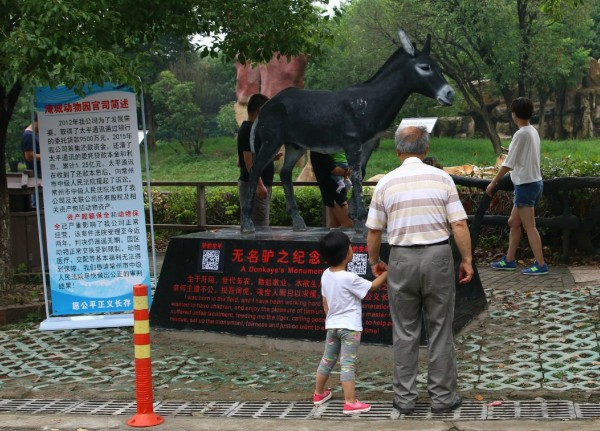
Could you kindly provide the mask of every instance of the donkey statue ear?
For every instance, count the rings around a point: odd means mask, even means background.
[[[422,52],[428,55],[430,54],[431,42],[431,34],[428,34],[427,37],[425,44],[422,50]]]
[[[403,30],[399,30],[398,33],[401,44],[404,49],[410,56],[414,56],[415,54],[415,49],[410,40],[406,34]]]

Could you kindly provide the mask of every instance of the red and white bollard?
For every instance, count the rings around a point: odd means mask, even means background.
[[[154,413],[153,408],[152,374],[150,352],[150,337],[148,289],[146,285],[138,284],[133,287],[134,315],[134,343],[136,378],[136,390],[137,412],[132,418],[127,421],[127,425],[134,427],[148,427],[158,425],[165,421],[160,415]]]

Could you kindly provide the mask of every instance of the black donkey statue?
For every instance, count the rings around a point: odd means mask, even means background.
[[[285,144],[285,157],[280,176],[284,189],[287,211],[292,219],[294,231],[306,231],[306,225],[298,210],[292,183],[292,169],[307,149],[327,154],[345,151],[351,169],[352,193],[348,215],[354,220],[356,232],[364,232],[367,213],[363,200],[361,165],[363,146],[387,130],[410,95],[415,92],[437,100],[441,105],[452,105],[456,93],[445,79],[436,63],[429,55],[431,42],[430,34],[421,52],[415,49],[405,32],[400,29],[399,34],[401,46],[369,80],[337,91],[321,91],[292,88],[282,90],[263,106],[258,118],[253,127],[252,137],[259,136],[261,144],[250,171],[249,192],[241,210],[241,229],[243,233],[254,233],[254,225],[251,219],[252,204],[259,176],[265,167],[274,157],[281,146]]]

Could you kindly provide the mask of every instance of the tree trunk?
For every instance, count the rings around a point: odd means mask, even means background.
[[[496,129],[495,125],[492,120],[489,114],[485,113],[488,114],[482,117],[484,127],[486,128],[486,132],[490,140],[491,140],[494,152],[497,155],[501,155],[502,151],[500,138]]]
[[[476,122],[476,128],[478,124],[478,126],[483,129],[485,135],[489,138],[492,143],[493,148],[495,155],[500,155],[502,152],[501,141],[490,113],[485,107],[481,108],[470,104],[472,110],[471,114],[474,118]]]
[[[516,126],[512,120],[511,110],[511,106],[512,102],[515,97],[514,92],[508,87],[502,87],[501,90],[502,95],[505,102],[508,116],[508,121],[511,134],[512,136],[516,131]]]
[[[545,108],[548,98],[545,93],[539,92],[540,96],[539,97],[539,111],[538,128],[538,132],[541,138],[545,138],[546,119]]]
[[[6,169],[6,157],[5,152],[7,140],[8,125],[7,112],[0,106],[0,292],[7,290],[11,287],[13,275],[13,271],[11,261],[11,248],[10,225],[9,202]]]
[[[6,179],[6,172],[3,153],[0,156],[0,176],[3,180],[0,183],[0,292],[10,289],[13,276],[13,270],[11,262],[11,246],[10,225],[9,202],[8,191]]]
[[[6,149],[8,137],[8,126],[22,88],[21,84],[18,82],[9,90],[4,86],[0,84],[0,291],[11,289],[13,277],[11,251],[11,237],[8,188],[7,184],[6,165]]]
[[[565,97],[565,89],[556,89],[556,100],[554,112],[554,117],[552,134],[551,138],[556,140],[563,139],[563,120]]]
[[[146,112],[146,125],[148,129],[147,134],[147,145],[149,149],[156,149],[156,123],[154,119],[154,109],[152,99],[150,95],[144,92],[144,100]]]

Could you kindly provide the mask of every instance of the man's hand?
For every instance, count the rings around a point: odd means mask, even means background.
[[[472,279],[474,272],[471,262],[467,262],[461,261],[459,268],[458,280],[459,284],[464,284],[469,283]]]
[[[388,266],[385,262],[381,261],[374,265],[371,265],[371,271],[376,278],[384,272],[388,270]]]
[[[267,189],[262,182],[261,180],[257,186],[256,195],[261,199],[265,199],[268,197],[268,193]]]

